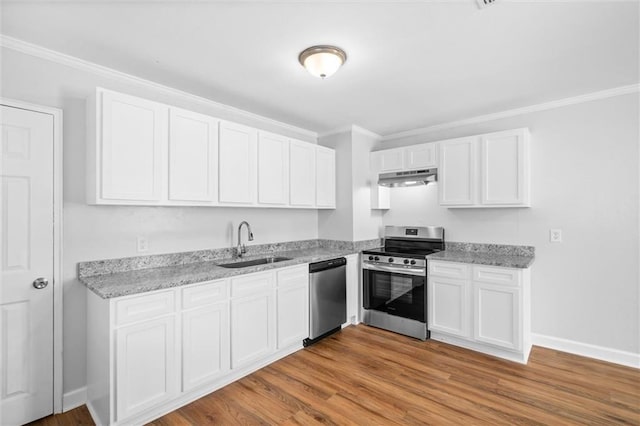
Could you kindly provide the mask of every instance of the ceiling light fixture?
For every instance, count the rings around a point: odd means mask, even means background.
[[[323,79],[331,76],[343,65],[347,58],[346,53],[338,47],[325,45],[319,45],[310,47],[301,52],[298,59],[301,64],[310,74]]]

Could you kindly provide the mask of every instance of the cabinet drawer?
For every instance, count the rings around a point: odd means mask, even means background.
[[[309,269],[308,264],[302,265],[277,271],[277,284],[278,288],[282,288],[289,287],[297,285],[304,285],[308,284],[309,274]]]
[[[266,292],[273,290],[274,277],[274,273],[270,271],[270,272],[246,275],[234,278],[231,279],[231,296],[235,298],[236,297],[248,296]]]
[[[469,276],[469,266],[465,264],[456,263],[452,262],[448,262],[428,261],[429,265],[429,271],[430,275],[442,277],[463,279],[467,279]]]
[[[225,300],[229,297],[228,284],[226,280],[208,282],[186,288],[182,291],[183,308],[186,309],[202,306],[213,303]]]
[[[473,281],[504,285],[517,286],[520,284],[520,271],[516,269],[486,266],[474,266],[472,274]]]
[[[116,302],[116,324],[117,326],[168,314],[174,312],[175,302],[174,290],[151,294],[147,294],[122,300]]]

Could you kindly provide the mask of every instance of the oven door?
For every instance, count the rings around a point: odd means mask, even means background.
[[[363,264],[363,308],[385,312],[389,314],[411,319],[426,323],[426,268],[404,268],[387,265]]]

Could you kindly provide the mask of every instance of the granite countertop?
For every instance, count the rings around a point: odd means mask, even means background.
[[[224,278],[306,263],[322,261],[359,252],[360,250],[323,247],[301,249],[258,254],[241,258],[230,258],[176,265],[133,270],[113,273],[88,276],[80,275],[79,280],[100,297],[105,299],[135,294]],[[243,261],[274,256],[288,257],[292,260],[240,268],[226,268],[219,266],[219,264]]]
[[[487,265],[514,268],[518,268],[522,269],[530,267],[533,263],[535,258],[533,255],[526,255],[522,254],[518,255],[498,253],[470,251],[454,250],[446,250],[426,256],[428,260],[433,260],[454,262]]]

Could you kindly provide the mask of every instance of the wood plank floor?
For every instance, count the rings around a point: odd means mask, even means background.
[[[202,398],[151,423],[156,426],[171,425],[203,425],[262,424],[307,425],[315,424],[364,425],[402,424],[407,425],[471,425],[482,424],[505,425],[523,424],[532,425],[601,425],[624,424],[640,425],[640,370],[537,347],[533,349],[528,365],[524,366],[434,341],[423,342],[363,325],[345,328],[339,333]],[[34,425],[76,425],[93,424],[85,406],[64,414],[45,418]]]

